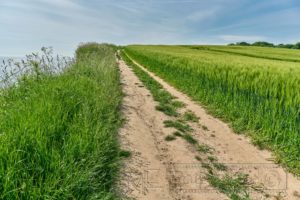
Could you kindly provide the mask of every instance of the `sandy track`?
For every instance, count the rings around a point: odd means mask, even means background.
[[[164,128],[163,121],[171,119],[155,109],[157,103],[153,101],[150,93],[142,84],[128,66],[122,61],[119,63],[123,88],[126,95],[123,104],[123,112],[127,119],[125,125],[120,131],[122,145],[124,149],[130,150],[134,154],[126,161],[122,170],[122,176],[121,187],[126,196],[135,199],[205,199],[210,200],[228,199],[226,196],[218,192],[209,186],[204,177],[204,172],[198,162],[194,158],[196,154],[195,150],[184,141],[180,139],[170,142],[165,141],[163,138],[175,130],[168,128]],[[263,151],[259,150],[250,143],[248,139],[243,136],[234,134],[228,125],[206,113],[202,107],[155,75],[139,65],[144,70],[163,86],[170,93],[186,104],[186,109],[192,110],[197,116],[201,118],[200,123],[209,129],[204,131],[200,126],[194,124],[192,125],[195,131],[194,136],[201,142],[213,147],[215,150],[215,154],[221,163],[225,163],[229,167],[231,171],[237,171],[249,174],[250,180],[257,184],[263,184],[266,191],[271,197],[253,196],[256,199],[300,199],[297,194],[300,194],[300,181],[277,165],[273,164],[271,154],[267,151]]]
[[[195,172],[200,173],[199,169],[189,170],[180,170],[184,163],[188,168],[190,163],[195,163],[195,160],[189,149],[187,144],[182,140],[176,140],[169,143],[163,139],[174,130],[163,127],[163,121],[169,118],[162,113],[154,109],[157,103],[153,101],[149,91],[143,87],[141,83],[128,66],[122,61],[120,63],[121,77],[125,95],[123,105],[123,110],[124,114],[127,118],[127,122],[120,132],[122,145],[124,149],[130,150],[133,154],[130,159],[126,161],[122,173],[122,183],[123,192],[129,197],[137,199],[153,200],[182,199],[206,199],[208,200],[227,199],[223,194],[213,191],[208,194],[204,191],[193,194],[180,190],[183,189],[193,189],[195,188],[185,187],[183,178],[190,176],[196,176]]]

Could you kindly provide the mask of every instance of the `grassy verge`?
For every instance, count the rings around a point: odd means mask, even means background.
[[[119,148],[117,141],[117,131],[121,122],[119,110],[120,101],[122,96],[119,84],[119,76],[115,59],[115,48],[108,45],[88,44],[79,47],[76,52],[76,63],[59,75],[41,74],[37,77],[31,76],[25,77],[16,84],[1,91],[0,102],[0,199],[115,199],[113,188],[118,172]]]

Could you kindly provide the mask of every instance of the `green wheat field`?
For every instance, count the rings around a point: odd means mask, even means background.
[[[271,149],[276,153],[278,161],[289,168],[293,172],[300,175],[300,51],[274,48],[258,47],[226,46],[147,46],[134,45],[125,47],[126,53],[153,72],[161,77],[177,88],[205,106],[216,116],[224,118],[224,120],[230,122],[236,132],[249,134],[257,145]]]

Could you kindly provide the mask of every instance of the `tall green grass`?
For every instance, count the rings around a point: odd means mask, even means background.
[[[231,122],[235,130],[239,132],[247,131],[253,138],[255,142],[261,146],[270,148],[276,152],[278,160],[289,168],[295,174],[300,175],[300,63],[295,62],[272,60],[272,56],[267,59],[251,57],[243,55],[235,55],[224,52],[218,52],[209,50],[209,48],[203,49],[194,49],[188,46],[137,46],[127,46],[125,49],[126,53],[140,63],[166,80],[179,89],[206,106],[217,115],[222,117]],[[252,48],[246,51],[252,52],[253,55],[257,55],[256,50]],[[268,48],[260,48],[265,51],[265,55],[269,55]],[[279,51],[284,51],[288,54],[289,50],[281,50]]]
[[[25,76],[12,86],[1,90],[0,98],[0,199],[115,199],[113,188],[118,172],[119,148],[117,140],[117,130],[121,122],[119,108],[121,97],[121,91],[119,81],[119,76],[115,59],[115,47],[109,45],[87,44],[79,47],[76,52],[76,63],[58,75],[52,74],[44,74]]]

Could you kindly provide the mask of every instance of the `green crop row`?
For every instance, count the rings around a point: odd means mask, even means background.
[[[266,59],[209,50],[209,48],[200,49],[190,48],[196,46],[144,46],[134,45],[125,47],[126,53],[141,64],[167,81],[171,84],[190,96],[195,100],[200,102],[216,115],[221,117],[232,123],[233,128],[238,132],[246,132],[252,136],[254,142],[260,146],[272,149],[276,154],[279,161],[297,175],[300,175],[300,63],[278,60]],[[249,51],[253,54],[257,54],[255,49],[250,48]],[[269,56],[268,48],[264,48],[265,54]],[[279,51],[290,51],[284,49]]]
[[[1,90],[0,101],[0,199],[114,199],[113,186],[118,172],[119,148],[117,137],[117,131],[121,121],[119,110],[120,101],[122,97],[115,55],[115,47],[107,45],[87,44],[79,47],[76,52],[76,62],[71,66],[58,75],[52,74],[36,74],[39,76],[30,76],[21,78],[16,85]]]
[[[218,52],[235,55],[239,55],[257,58],[262,58],[266,59],[283,61],[300,62],[300,51],[295,49],[288,49],[274,48],[262,47],[246,46],[248,47],[242,46],[184,46],[191,49],[204,50],[206,50]]]

